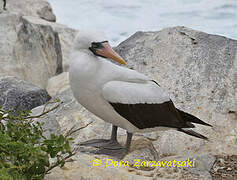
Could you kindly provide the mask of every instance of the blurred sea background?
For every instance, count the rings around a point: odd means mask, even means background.
[[[167,27],[178,26],[184,26],[208,33],[222,35],[233,39],[237,39],[237,0],[49,0],[57,17],[57,22],[76,29],[96,29],[105,32],[109,39],[112,45],[116,45],[124,40],[137,31],[157,31]]]

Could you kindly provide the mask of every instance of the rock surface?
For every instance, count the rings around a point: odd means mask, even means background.
[[[46,88],[46,89],[50,96],[54,97],[55,96],[70,88],[69,79],[69,74],[68,72],[64,72],[60,74],[51,78],[48,80],[48,84]]]
[[[56,21],[56,17],[52,11],[52,9],[48,1],[44,0],[7,0],[7,4],[6,9],[7,7],[7,12],[17,14],[21,16],[31,16],[40,18],[45,19],[45,20],[54,22]]]
[[[152,180],[157,179],[161,180],[174,179],[197,180],[201,179],[206,180],[211,180],[212,178],[208,171],[212,168],[204,163],[208,162],[211,166],[215,160],[215,156],[205,155],[197,155],[192,157],[188,157],[191,162],[191,164],[196,163],[194,167],[172,167],[168,166],[162,167],[157,167],[150,170],[141,170],[133,167],[132,164],[126,165],[126,163],[116,166],[116,161],[108,158],[104,156],[100,156],[84,154],[78,154],[73,161],[68,163],[62,168],[57,168],[50,174],[46,176],[45,180],[52,180],[56,179],[61,180],[67,179],[69,180],[80,179],[97,180],[108,179],[127,180],[139,179]],[[183,162],[188,161],[187,158],[181,158],[176,156],[169,159],[160,159],[159,162],[170,162],[182,160]],[[97,166],[93,165],[94,160],[101,162],[101,164]]]
[[[229,179],[236,179],[237,175],[237,155],[217,155],[216,158],[216,160],[213,166],[212,167],[211,172],[212,178],[216,180]]]
[[[7,76],[3,77],[0,77],[0,106],[2,106],[4,110],[13,110],[14,113],[18,110],[16,109],[25,110],[30,110],[36,107],[44,104],[51,98],[48,94],[46,90],[40,88],[28,82],[16,78],[14,77]]]
[[[0,76],[7,75],[14,76],[33,83],[45,89],[48,79],[53,76],[62,72],[62,59],[61,48],[58,35],[50,26],[31,23],[23,17],[17,15],[4,13],[0,15],[0,20],[1,24],[0,33]]]
[[[67,26],[56,23],[54,23],[46,21],[45,20],[30,16],[25,16],[24,18],[28,20],[30,22],[34,24],[51,26],[55,32],[59,33],[58,34],[61,46],[63,63],[63,71],[68,71],[68,64],[71,47],[73,41],[78,31],[78,30],[73,29],[68,27]]]
[[[146,176],[140,174],[142,173],[142,172],[138,170],[130,169],[132,168],[116,167],[105,167],[106,161],[106,157],[100,156],[98,157],[94,155],[80,154],[78,156],[78,160],[72,162],[66,163],[66,165],[63,169],[57,168],[50,174],[46,176],[45,180],[66,180],[64,179],[71,180],[85,180],[83,179],[90,180],[108,180],[112,179],[117,180],[151,180],[153,175],[148,172]],[[99,159],[99,160],[103,161],[103,165],[99,166],[93,166],[93,162],[95,159]]]

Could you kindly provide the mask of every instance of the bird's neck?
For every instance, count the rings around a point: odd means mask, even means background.
[[[71,54],[71,58],[70,65],[73,69],[76,65],[77,68],[82,68],[82,69],[86,68],[90,68],[91,66],[95,66],[97,64],[97,60],[98,58],[94,55],[93,54],[89,49],[88,50],[84,50],[76,51],[75,52]]]
[[[100,60],[88,50],[80,50],[82,51],[77,51],[71,54],[71,58],[70,62],[69,73],[70,74],[76,78],[80,77],[82,79],[87,79],[87,80],[93,77],[97,71],[99,66]]]

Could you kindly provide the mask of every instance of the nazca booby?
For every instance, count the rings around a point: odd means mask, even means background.
[[[104,35],[100,33],[80,31],[76,37],[71,52],[69,70],[69,76],[71,88],[74,96],[78,102],[88,110],[103,120],[112,124],[112,134],[110,140],[100,139],[90,140],[80,144],[82,146],[91,146],[99,148],[95,153],[100,154],[105,154],[115,156],[121,158],[128,152],[130,146],[133,132],[147,132],[159,130],[164,130],[172,128],[190,135],[203,139],[207,139],[206,137],[190,129],[196,127],[191,123],[196,123],[204,125],[211,126],[194,116],[176,108],[167,94],[159,85],[159,84],[150,78],[138,72],[115,64],[107,60],[106,58],[113,60],[121,64],[127,63],[112,49]],[[117,140],[117,127],[124,128],[127,132],[127,141],[124,147],[119,144]]]

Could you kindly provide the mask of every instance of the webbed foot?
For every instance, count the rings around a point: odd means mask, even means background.
[[[131,142],[132,137],[132,133],[127,133],[127,138],[126,145],[124,146],[120,145],[117,140],[117,127],[115,126],[113,126],[112,135],[111,134],[111,139],[94,139],[83,142],[78,144],[80,146],[79,151],[81,152],[97,154],[102,154],[114,157],[120,159],[121,159],[126,155],[129,150],[129,149]],[[85,148],[87,147],[95,147],[93,148]]]

